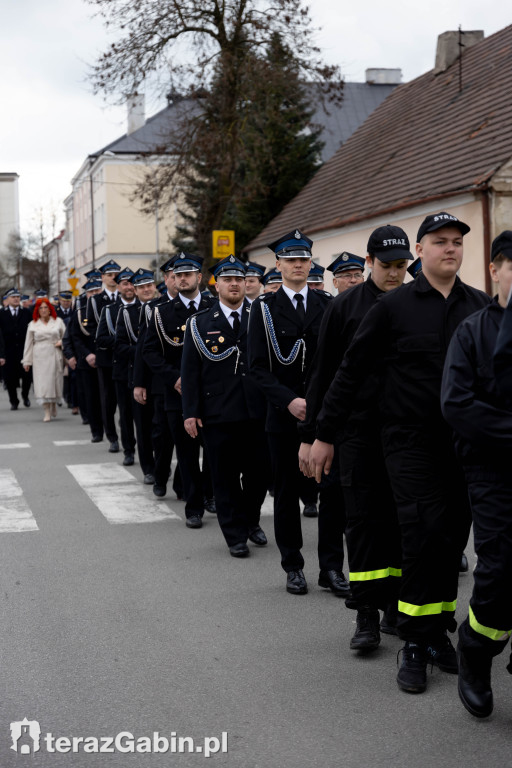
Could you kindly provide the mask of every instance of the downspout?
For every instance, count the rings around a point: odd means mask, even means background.
[[[487,186],[482,189],[482,198],[481,196],[482,206],[483,234],[483,251],[484,265],[485,289],[489,296],[493,295],[492,287],[489,269],[491,248],[491,233],[490,210],[490,190]]]

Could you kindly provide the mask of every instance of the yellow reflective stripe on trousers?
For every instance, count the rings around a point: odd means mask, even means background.
[[[471,627],[474,631],[487,637],[495,641],[503,641],[512,635],[512,630],[496,630],[485,626],[479,623],[475,616],[471,606],[469,606],[469,622]]]
[[[391,576],[400,577],[402,574],[402,570],[400,569],[390,567],[390,568],[381,569],[363,572],[349,572],[349,581],[367,581],[385,578]]]
[[[411,616],[417,616],[436,615],[440,614],[444,611],[455,612],[457,601],[455,600],[451,602],[443,602],[421,605],[416,605],[400,601],[398,603],[398,610],[401,612]]]

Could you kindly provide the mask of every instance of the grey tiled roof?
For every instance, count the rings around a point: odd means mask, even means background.
[[[325,109],[320,103],[311,121],[324,127],[321,139],[325,145],[322,154],[322,162],[328,160],[337,150],[396,87],[392,85],[372,85],[365,83],[344,83],[342,106],[329,106]],[[108,151],[118,154],[135,154],[152,152],[167,145],[170,130],[178,128],[182,120],[186,120],[193,114],[197,114],[199,107],[197,102],[191,99],[183,99],[176,102],[148,118],[144,126],[129,135],[125,134],[96,152],[91,153],[95,156]]]
[[[325,145],[322,154],[322,161],[324,162],[334,155],[341,145],[347,141],[350,137],[368,117],[387,97],[397,86],[393,85],[379,85],[353,82],[344,82],[343,101],[340,107],[329,106],[326,111],[320,104],[313,118],[313,123],[325,126],[321,138]]]

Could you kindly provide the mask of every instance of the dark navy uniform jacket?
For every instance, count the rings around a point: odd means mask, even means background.
[[[140,329],[145,323],[146,304],[138,302],[121,307],[118,313],[113,348],[113,379],[126,381],[129,388],[133,388],[135,356]]]
[[[323,291],[308,289],[306,303],[305,325],[284,290],[280,288],[274,293],[264,294],[254,300],[251,306],[248,340],[249,373],[268,401],[266,428],[268,432],[280,432],[284,429],[296,429],[298,421],[288,412],[287,407],[292,400],[298,397],[304,398],[306,377],[314,355],[323,314],[333,296]],[[277,346],[285,360],[290,354],[296,341],[303,338],[305,344],[305,353],[302,347],[295,361],[288,365],[281,361],[267,335],[262,308],[263,303],[267,306],[271,314]]]
[[[441,399],[443,415],[455,432],[457,453],[465,465],[507,466],[509,474],[512,458],[512,391],[506,395],[501,393],[493,371],[493,359],[496,342],[505,311],[495,299],[490,305],[464,320],[457,329],[451,341],[447,355],[442,382]]]
[[[212,360],[202,351],[201,344],[193,340],[191,321],[187,325],[184,343],[181,369],[183,412],[184,419],[193,417],[201,418],[204,424],[223,423],[256,419],[264,420],[266,412],[266,404],[255,384],[247,374],[247,332],[250,304],[246,299],[241,309],[241,325],[237,336],[221,309],[218,301],[209,309],[194,316],[197,332],[206,350],[213,356],[220,355],[231,348],[237,347],[225,360]]]
[[[447,428],[441,413],[440,400],[441,379],[448,345],[455,330],[466,317],[487,305],[490,300],[486,294],[465,284],[457,277],[448,299],[430,285],[423,272],[415,280],[381,296],[364,318],[325,397],[317,421],[317,438],[333,444],[337,432],[346,422],[352,409],[357,391],[367,377],[383,366],[379,396],[384,445],[385,449],[404,448],[404,433],[414,430],[428,436],[446,432]]]
[[[144,361],[148,364],[153,374],[158,376],[163,381],[165,390],[165,410],[182,410],[182,398],[174,387],[181,374],[181,361],[186,324],[190,314],[187,308],[178,295],[174,300],[165,302],[153,308],[152,316],[145,335],[143,350]],[[209,298],[199,295],[194,301],[200,301],[197,311],[209,308],[215,301],[213,297]]]
[[[167,303],[172,300],[166,293],[152,300],[145,305],[144,311],[139,317],[139,324],[138,337],[135,351],[133,367],[133,387],[143,387],[149,392],[155,395],[164,395],[165,390],[163,380],[158,376],[153,374],[149,366],[145,360],[143,355],[145,338],[148,327],[152,320],[154,307]]]
[[[6,381],[11,376],[16,375],[21,367],[21,361],[23,357],[25,340],[28,326],[32,319],[32,312],[28,309],[19,307],[17,317],[12,316],[10,307],[0,308],[0,331],[3,333],[6,364],[3,367],[3,374]]]
[[[97,367],[112,367],[112,350],[103,348],[96,343],[96,335],[104,308],[112,305],[121,304],[121,298],[118,292],[115,300],[112,300],[107,292],[104,289],[101,293],[91,296],[87,304],[87,328],[94,340],[95,345],[96,363]]]
[[[383,293],[369,277],[365,282],[351,288],[336,296],[329,304],[323,316],[320,329],[317,349],[308,375],[306,399],[307,403],[306,421],[297,425],[302,442],[313,443],[316,432],[316,419],[322,406],[323,399],[363,318]],[[374,422],[376,403],[375,397],[378,385],[377,375],[368,378],[358,391],[350,421],[350,433],[375,428]]]
[[[122,301],[107,305],[102,311],[99,324],[96,333],[96,355],[100,357],[100,364],[104,367],[108,367],[112,366],[112,380],[127,380],[127,364],[118,359],[116,367],[114,364],[114,347],[116,327],[120,311],[125,306]],[[139,307],[140,303],[136,298],[134,305]],[[126,371],[122,369],[126,367]]]

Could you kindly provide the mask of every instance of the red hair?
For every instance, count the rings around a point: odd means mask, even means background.
[[[49,307],[51,316],[55,319],[57,318],[56,310],[47,298],[38,298],[34,306],[33,315],[33,320],[36,321],[40,320],[39,312],[40,306],[44,303]]]

